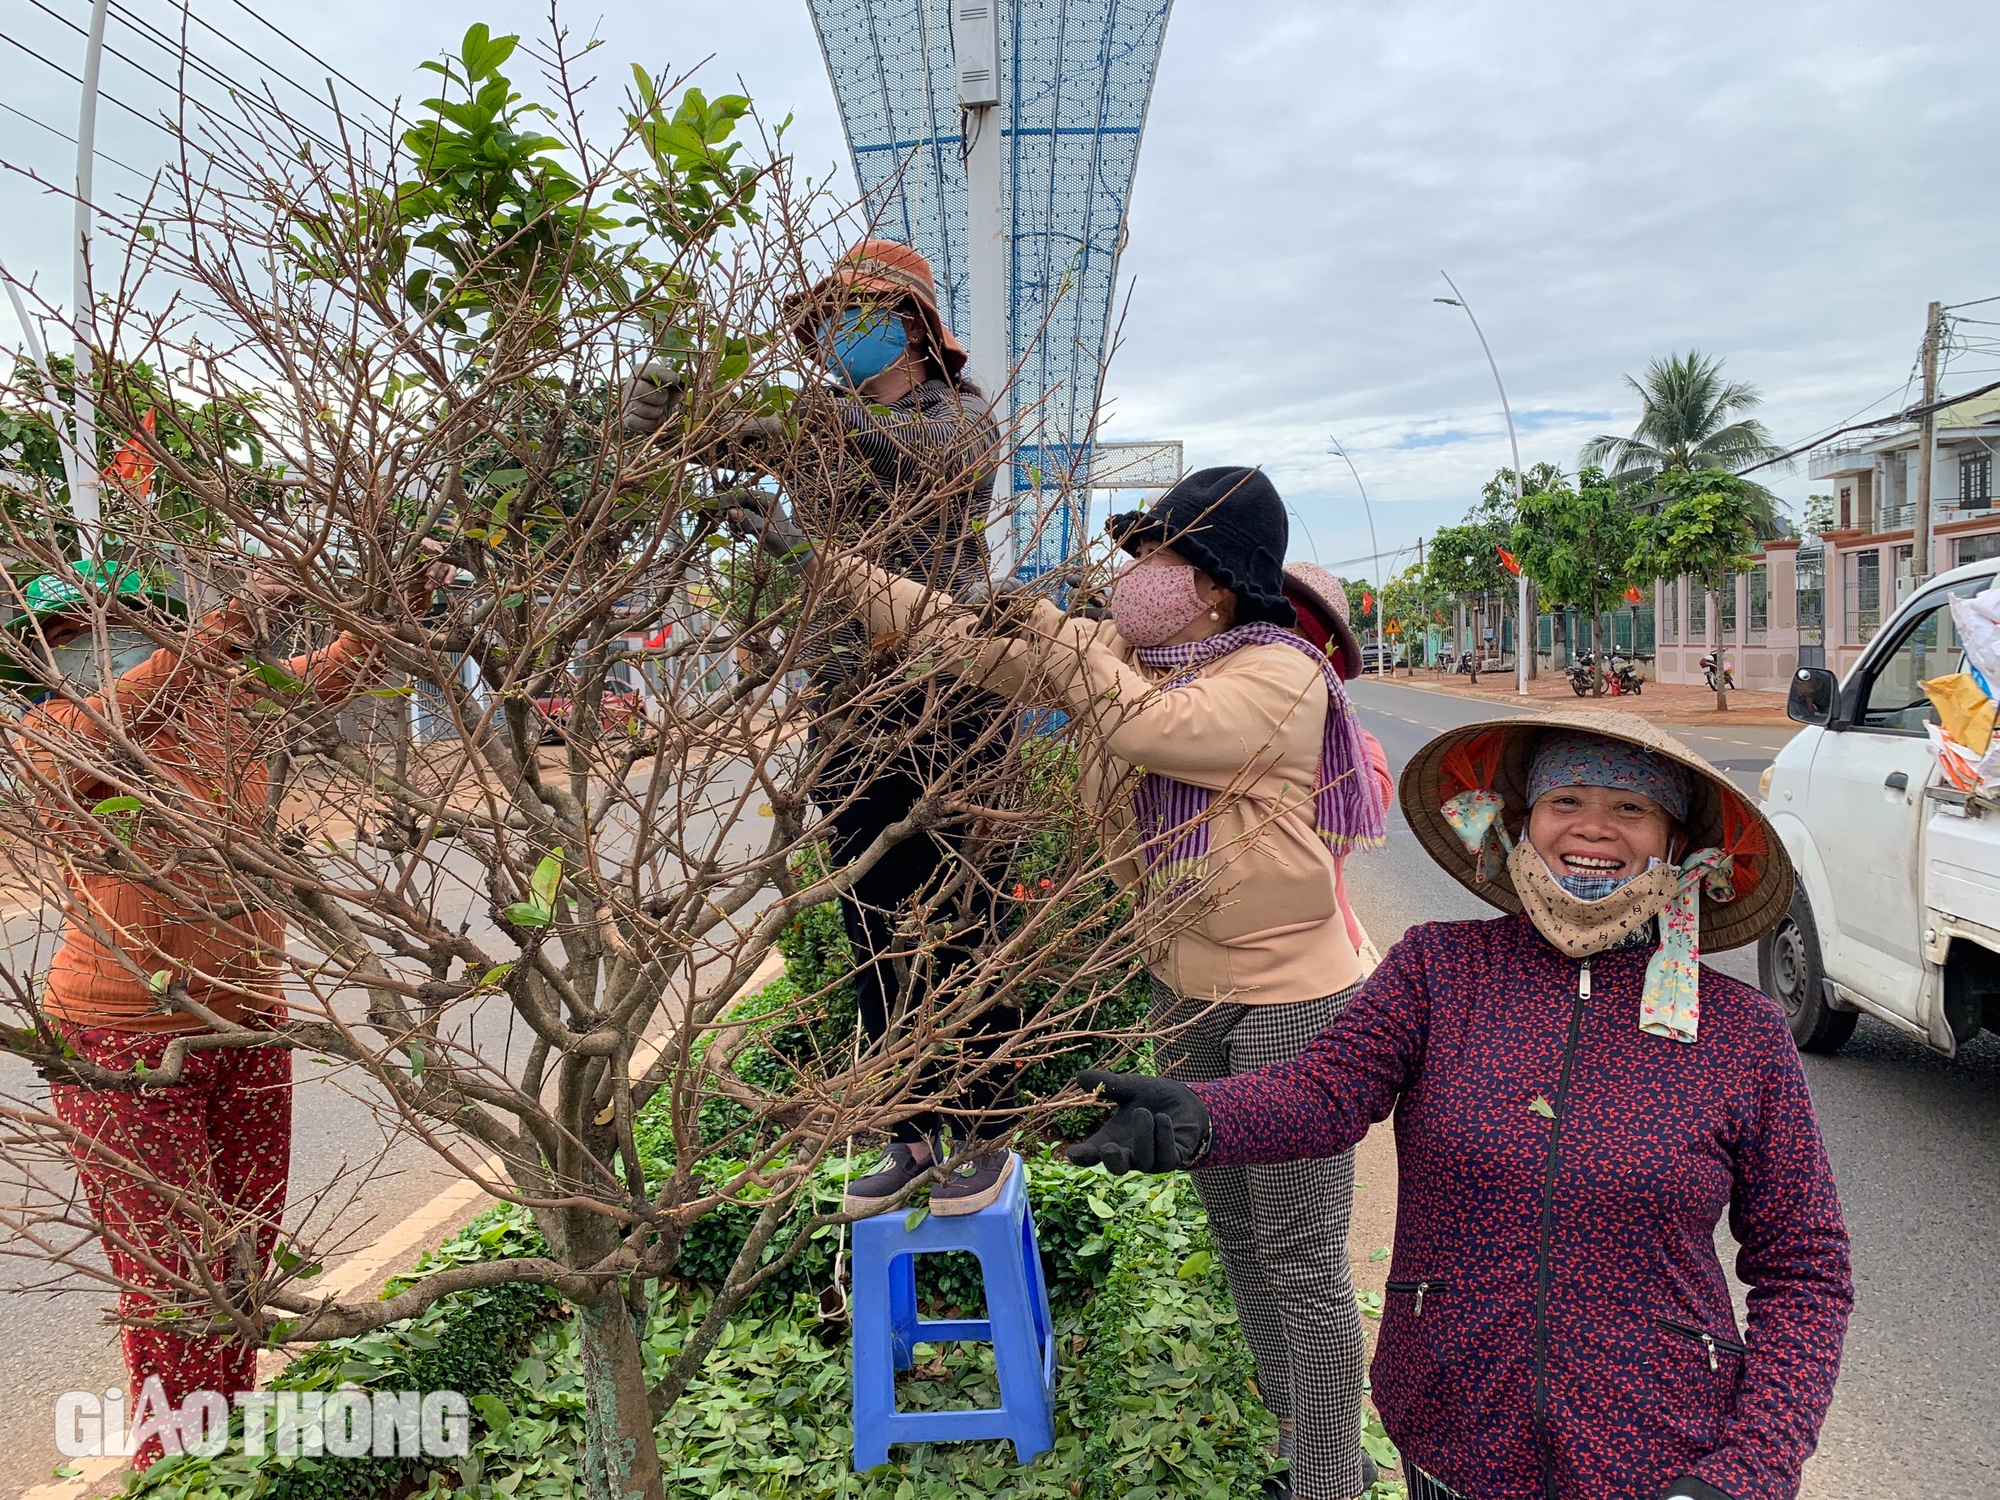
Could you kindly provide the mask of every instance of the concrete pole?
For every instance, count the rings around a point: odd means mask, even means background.
[[[1921,418],[1917,462],[1910,589],[1915,592],[1931,573],[1932,529],[1931,505],[1936,423],[1936,412],[1926,411]],[[1938,368],[1942,329],[1942,305],[1935,301],[1929,304],[1923,351],[1923,404],[1928,407],[1937,400]]]
[[[74,424],[77,459],[71,481],[70,508],[82,534],[83,550],[88,557],[99,549],[101,516],[97,462],[97,424],[92,380],[95,338],[94,299],[91,286],[90,253],[93,230],[94,140],[108,0],[94,0],[88,34],[77,136],[73,241],[74,395]]]
[[[953,12],[953,36],[962,126],[967,139],[963,159],[968,191],[968,340],[974,376],[991,401],[1006,460],[996,471],[987,535],[992,571],[997,580],[1012,575],[1021,562],[1013,493],[1012,362],[1009,297],[1011,236],[1004,168],[1008,157],[999,46],[1000,16],[1006,0],[957,0]]]

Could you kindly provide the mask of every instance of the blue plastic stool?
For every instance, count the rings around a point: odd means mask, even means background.
[[[1056,1357],[1048,1301],[1026,1189],[1025,1170],[1017,1155],[999,1200],[968,1216],[929,1216],[912,1232],[904,1209],[853,1223],[852,1304],[854,1463],[858,1473],[888,1461],[890,1444],[1011,1438],[1023,1464],[1052,1447]],[[987,1341],[993,1345],[1002,1403],[998,1408],[899,1414],[895,1408],[895,1371],[913,1366],[916,1343]],[[914,1255],[968,1249],[980,1260],[988,1317],[981,1320],[920,1320],[917,1316]]]

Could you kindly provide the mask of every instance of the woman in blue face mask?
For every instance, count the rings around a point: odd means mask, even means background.
[[[800,519],[814,536],[851,536],[892,568],[955,591],[988,582],[989,562],[981,534],[990,505],[998,436],[983,397],[963,373],[967,354],[942,324],[927,263],[907,246],[868,240],[849,253],[799,310],[797,336],[825,373],[825,388],[803,394],[795,409],[801,432],[838,437],[812,447],[835,462],[787,483]],[[922,688],[885,700],[866,726],[844,723],[817,737],[829,754],[825,791],[814,799],[833,808],[832,854],[842,862],[858,857],[927,795],[977,785],[997,772],[1010,738],[1006,703],[992,694],[955,686],[941,714]],[[915,1012],[922,978],[898,979],[893,961],[900,914],[950,870],[964,843],[964,833],[944,830],[898,843],[840,905],[856,961],[855,988],[863,1027],[872,1043],[887,1036],[893,1015]],[[1010,1074],[997,1071],[899,1126],[880,1170],[851,1184],[847,1207],[860,1211],[891,1199],[969,1136],[993,1143],[1005,1132],[995,1112],[1011,1102]],[[1006,1150],[988,1150],[932,1189],[932,1212],[971,1213],[997,1199],[1012,1161]],[[847,617],[829,629],[814,675],[830,694],[867,672],[873,645],[861,622]],[[967,960],[992,915],[976,892],[947,924],[965,937],[939,946],[930,982],[940,983]],[[976,1022],[972,1050],[996,1044],[1020,1023],[1016,1008],[996,1005]],[[980,886],[990,891],[1003,873],[997,862]]]
[[[788,320],[810,369],[787,417],[753,421],[733,468],[761,468],[775,478],[807,535],[857,547],[886,568],[954,594],[987,589],[990,563],[983,539],[1001,443],[986,398],[966,374],[967,352],[942,321],[929,264],[910,246],[866,239],[788,308]],[[900,685],[899,668],[881,661],[866,627],[850,608],[821,611],[804,623],[798,651],[827,707],[812,740],[824,765],[812,801],[829,810],[831,855],[837,866],[854,861],[926,797],[979,798],[1007,755],[1011,720],[1005,699],[958,683]],[[967,850],[964,824],[948,824],[894,843],[839,903],[856,963],[854,984],[861,1021],[871,1043],[888,1035],[891,1015],[918,1013],[921,993],[963,967],[991,924],[990,898],[1004,870],[996,868],[929,914],[928,965],[898,963],[897,929],[917,901],[967,865],[998,858]],[[1011,1070],[998,1066],[898,1126],[882,1170],[850,1185],[847,1208],[859,1212],[892,1199],[942,1160],[946,1122],[955,1140],[998,1144],[1011,1094]],[[929,1206],[938,1215],[973,1212],[997,1199],[1012,1161],[1005,1150],[987,1150],[934,1187]],[[634,435],[656,431],[677,411],[677,388],[665,367],[649,366],[624,392],[624,427]],[[999,1005],[982,1014],[963,1050],[982,1057],[1020,1023],[1017,1010]]]

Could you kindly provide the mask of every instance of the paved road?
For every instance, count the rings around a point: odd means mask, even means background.
[[[337,1269],[348,1254],[364,1249],[462,1179],[397,1124],[374,1083],[359,1068],[336,1070],[295,1055],[294,1129],[286,1237]],[[9,1353],[0,1374],[0,1497],[14,1497],[50,1478],[51,1467],[63,1461],[53,1447],[53,1402],[62,1391],[126,1384],[116,1331],[103,1323],[104,1290],[75,1278],[59,1293],[39,1288],[55,1279],[45,1267],[19,1255],[0,1237],[0,1347]],[[468,1007],[446,1032],[490,1062],[516,1061],[528,1042],[526,1032],[505,1000],[495,997]],[[471,936],[493,953],[511,950],[472,897],[480,881],[467,856],[454,848],[443,855],[433,909],[466,917]],[[42,912],[0,907],[0,963],[22,976],[44,973],[55,939]],[[46,1107],[47,1088],[17,1062],[0,1058],[0,1094]],[[0,1203],[12,1203],[20,1189],[18,1175],[0,1167]],[[350,1020],[360,1022],[366,1003],[357,993],[338,1002]],[[746,853],[754,826],[739,830],[731,849]],[[689,836],[696,839],[712,830],[712,819],[695,818]],[[78,1252],[85,1263],[102,1265],[94,1242]],[[616,858],[618,830],[612,827],[603,857]],[[57,1170],[48,1179],[66,1189],[68,1172]],[[758,898],[745,914],[753,917],[766,898]]]
[[[1994,1267],[2000,1241],[2000,1038],[1986,1033],[1948,1062],[1865,1015],[1849,1045],[1836,1058],[1807,1057],[1807,1074],[1839,1184],[1852,1240],[1858,1296],[1835,1400],[1803,1492],[1817,1500],[1910,1494],[1930,1500],[1993,1500],[2000,1492],[2000,1278]],[[1390,848],[1365,862],[1355,901],[1371,933],[1384,945],[1415,921],[1484,916],[1492,912],[1422,855],[1398,814],[1392,817]],[[1363,682],[1352,688],[1364,725],[1382,741],[1395,771],[1435,732],[1498,713],[1492,705],[1410,688]],[[1701,732],[1670,729],[1753,793],[1758,776],[1792,731],[1764,728]],[[1715,967],[1755,983],[1754,949],[1713,955]]]

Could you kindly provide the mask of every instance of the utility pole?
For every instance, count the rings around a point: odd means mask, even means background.
[[[1921,419],[1918,448],[1910,590],[1915,591],[1931,573],[1932,529],[1931,502],[1936,423],[1936,412],[1926,409]],[[1923,350],[1923,404],[1928,409],[1937,399],[1938,371],[1942,329],[1942,304],[1934,301],[1929,304]]]
[[[1418,562],[1418,573],[1421,580],[1424,571],[1424,555],[1425,539],[1421,534],[1417,540]],[[1425,618],[1424,627],[1426,663],[1428,666],[1432,639],[1429,619]],[[1428,612],[1429,608],[1427,587],[1420,592],[1419,597],[1423,602],[1422,607]],[[1409,675],[1414,676],[1415,654],[1413,649],[1408,660]]]
[[[1003,180],[1004,132],[999,71],[998,0],[956,0],[953,16],[953,39],[968,197],[968,239],[969,327],[966,332],[975,374],[990,401],[1006,458],[995,472],[987,535],[993,575],[1000,580],[1012,575],[1020,559],[1014,513],[1009,274],[1010,227]]]

